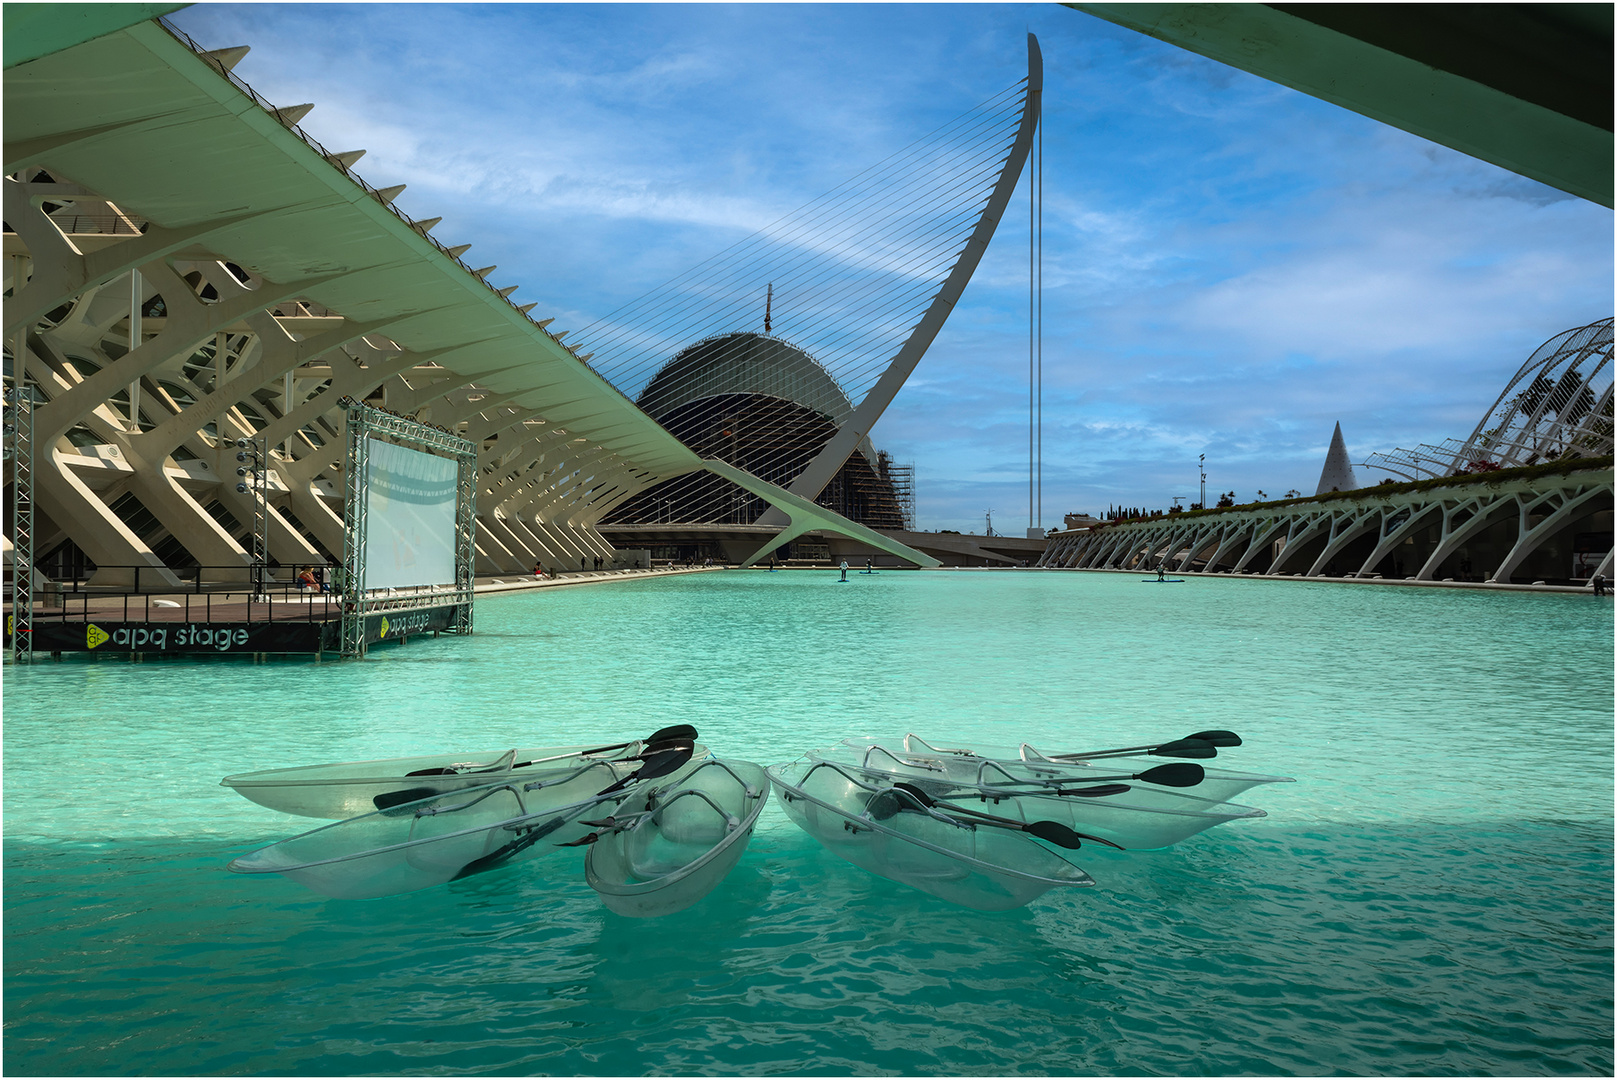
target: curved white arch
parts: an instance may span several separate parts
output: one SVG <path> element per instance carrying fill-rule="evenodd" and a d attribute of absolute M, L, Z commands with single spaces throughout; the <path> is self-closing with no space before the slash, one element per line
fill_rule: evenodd
<path fill-rule="evenodd" d="M 928 309 L 885 372 L 833 438 L 787 489 L 793 494 L 813 501 L 875 424 L 914 369 L 942 327 L 978 265 L 1010 199 L 1029 154 L 1042 111 L 1042 55 L 1035 35 L 1027 34 L 1028 59 L 1027 95 L 1019 128 L 999 178 L 973 232 L 956 263 Z M 787 516 L 774 507 L 758 519 L 758 524 L 785 525 Z"/>

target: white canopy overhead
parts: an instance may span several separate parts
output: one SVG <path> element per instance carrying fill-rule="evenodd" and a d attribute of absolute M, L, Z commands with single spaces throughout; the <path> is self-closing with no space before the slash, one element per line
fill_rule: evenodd
<path fill-rule="evenodd" d="M 565 434 L 587 490 L 568 497 L 566 528 L 589 527 L 619 501 L 661 480 L 706 468 L 704 462 L 598 375 L 556 336 L 514 304 L 486 267 L 475 270 L 429 234 L 433 222 L 414 222 L 390 206 L 403 187 L 375 189 L 352 172 L 356 152 L 329 152 L 296 127 L 308 106 L 276 109 L 230 73 L 244 48 L 202 53 L 155 20 L 122 27 L 15 62 L 5 71 L 5 144 L 7 251 L 28 266 L 4 310 L 7 341 L 78 298 L 138 269 L 150 286 L 178 293 L 174 264 L 228 264 L 243 290 L 210 300 L 204 315 L 190 297 L 174 296 L 164 333 L 180 324 L 178 307 L 196 320 L 195 340 L 152 342 L 57 396 L 40 410 L 40 441 L 54 439 L 115 393 L 214 338 L 215 333 L 265 311 L 282 320 L 289 301 L 326 313 L 318 340 L 329 349 L 357 341 L 443 372 L 433 396 L 459 386 L 483 404 L 460 415 L 488 431 L 492 409 L 542 425 L 548 439 Z M 128 228 L 69 236 L 49 208 L 77 197 L 113 209 Z M 902 558 L 930 565 L 922 554 L 826 513 L 821 528 L 852 532 Z M 744 473 L 732 479 L 766 498 L 769 486 Z"/>

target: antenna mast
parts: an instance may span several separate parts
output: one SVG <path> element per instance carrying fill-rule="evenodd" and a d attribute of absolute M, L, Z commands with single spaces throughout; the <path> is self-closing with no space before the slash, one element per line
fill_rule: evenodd
<path fill-rule="evenodd" d="M 1026 534 L 1028 538 L 1043 537 L 1042 524 L 1042 165 L 1042 96 L 1034 114 L 1035 138 L 1030 150 L 1029 183 L 1029 288 L 1029 373 L 1030 377 L 1029 418 L 1029 526 Z"/>

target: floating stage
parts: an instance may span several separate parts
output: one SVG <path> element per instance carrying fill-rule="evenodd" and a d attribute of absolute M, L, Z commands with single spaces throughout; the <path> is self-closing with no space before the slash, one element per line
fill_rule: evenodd
<path fill-rule="evenodd" d="M 343 597 L 328 593 L 314 594 L 280 585 L 252 600 L 247 592 L 121 593 L 66 592 L 59 595 L 60 608 L 34 608 L 31 621 L 32 653 L 58 657 L 71 653 L 117 656 L 142 660 L 171 655 L 298 656 L 319 659 L 343 656 L 342 621 L 346 611 Z M 406 642 L 413 636 L 457 631 L 458 603 L 403 596 L 394 598 L 394 608 L 357 615 L 356 633 L 362 635 L 363 647 Z M 580 586 L 658 577 L 716 572 L 724 567 L 670 567 L 571 572 L 540 579 L 485 577 L 473 586 L 477 595 Z M 4 620 L 4 647 L 11 649 L 14 620 L 8 603 Z"/>
<path fill-rule="evenodd" d="M 181 594 L 165 596 L 71 596 L 63 611 L 35 610 L 31 621 L 32 651 L 35 655 L 77 653 L 133 656 L 141 659 L 171 655 L 300 655 L 318 658 L 342 654 L 344 603 L 332 597 L 260 597 Z M 366 613 L 359 618 L 357 631 L 365 647 L 454 629 L 460 605 L 453 603 Z M 4 639 L 9 649 L 15 622 L 8 612 Z"/>

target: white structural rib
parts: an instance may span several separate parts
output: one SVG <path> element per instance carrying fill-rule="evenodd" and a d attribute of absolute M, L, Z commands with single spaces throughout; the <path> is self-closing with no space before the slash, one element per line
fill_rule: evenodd
<path fill-rule="evenodd" d="M 718 459 L 706 459 L 703 466 L 713 473 L 728 480 L 768 501 L 788 515 L 789 523 L 785 530 L 743 562 L 743 568 L 755 564 L 766 553 L 810 530 L 832 531 L 899 556 L 926 568 L 942 565 L 939 560 L 891 539 L 878 532 L 853 522 L 809 500 L 761 480 L 754 475 Z"/>
<path fill-rule="evenodd" d="M 1028 33 L 1028 88 L 1021 124 L 997 182 L 976 227 L 954 267 L 927 310 L 880 379 L 828 443 L 787 489 L 793 494 L 811 501 L 817 497 L 877 422 L 938 334 L 980 261 L 1006 209 L 1028 157 L 1039 120 L 1042 97 L 1042 55 L 1035 35 Z M 758 524 L 785 525 L 787 519 L 777 505 L 760 517 Z"/>
<path fill-rule="evenodd" d="M 459 259 L 465 248 L 442 245 L 390 203 L 401 188 L 367 186 L 349 170 L 353 155 L 332 154 L 296 128 L 293 110 L 277 110 L 243 83 L 220 57 L 193 47 L 154 21 L 145 21 L 49 52 L 6 69 L 4 103 L 6 252 L 17 269 L 3 317 L 8 341 L 54 331 L 52 311 L 93 302 L 98 291 L 138 271 L 149 300 L 161 293 L 169 316 L 155 335 L 131 327 L 130 349 L 80 381 L 62 381 L 39 411 L 39 442 L 58 448 L 42 475 L 43 509 L 72 526 L 72 537 L 103 568 L 142 563 L 164 573 L 161 562 L 73 472 L 101 459 L 57 447 L 74 425 L 95 425 L 108 400 L 142 380 L 184 381 L 183 366 L 206 349 L 218 389 L 152 419 L 155 428 L 91 433 L 127 463 L 141 502 L 206 565 L 247 558 L 235 541 L 167 471 L 189 474 L 171 454 L 188 438 L 203 464 L 223 453 L 221 440 L 201 433 L 222 412 L 247 401 L 258 416 L 266 393 L 279 401 L 281 415 L 261 431 L 286 448 L 276 467 L 301 520 L 315 530 L 336 521 L 318 494 L 334 467 L 319 445 L 292 450 L 298 433 L 323 420 L 340 431 L 339 397 L 386 389 L 388 408 L 459 429 L 483 444 L 480 496 L 485 565 L 525 568 L 542 557 L 551 565 L 609 552 L 593 526 L 614 504 L 663 480 L 711 467 L 610 385 L 510 295 Z M 111 220 L 115 211 L 141 226 L 68 234 L 50 209 L 80 203 Z M 926 557 L 823 509 L 815 524 L 925 565 Z M 300 529 L 279 526 L 271 545 L 283 562 L 314 561 Z M 269 359 L 226 367 L 227 344 L 251 332 Z M 292 392 L 300 365 L 319 360 L 332 393 Z M 17 369 L 47 375 L 48 356 L 24 356 Z M 203 502 L 230 486 L 213 480 L 229 462 L 209 469 Z M 749 491 L 778 490 L 746 474 Z M 156 404 L 144 398 L 133 411 L 152 413 Z"/>

